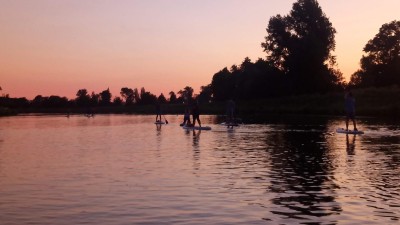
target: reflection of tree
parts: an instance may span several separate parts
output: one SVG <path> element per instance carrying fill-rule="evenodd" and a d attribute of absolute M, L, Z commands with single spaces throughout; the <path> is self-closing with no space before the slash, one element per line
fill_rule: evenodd
<path fill-rule="evenodd" d="M 319 132 L 306 132 L 286 131 L 283 133 L 274 135 L 269 138 L 269 142 L 274 141 L 276 146 L 271 151 L 272 168 L 271 175 L 271 184 L 268 190 L 278 195 L 271 201 L 277 206 L 286 208 L 271 211 L 275 214 L 283 215 L 290 218 L 323 217 L 339 213 L 341 210 L 340 206 L 335 202 L 335 194 L 333 190 L 337 188 L 330 178 L 333 170 L 328 150 L 322 143 L 326 142 L 324 135 Z"/>
<path fill-rule="evenodd" d="M 303 125 L 290 125 L 248 126 L 249 130 L 237 129 L 233 133 L 227 132 L 216 141 L 214 154 L 222 161 L 215 168 L 222 170 L 226 182 L 225 187 L 231 191 L 240 190 L 245 201 L 252 205 L 261 205 L 265 219 L 276 220 L 276 224 L 288 224 L 299 219 L 309 219 L 313 221 L 330 221 L 333 225 L 332 216 L 340 213 L 342 209 L 338 202 L 336 193 L 337 187 L 332 179 L 335 168 L 332 164 L 335 160 L 327 142 L 325 135 L 327 128 L 321 129 L 321 125 L 327 124 L 326 119 L 319 121 L 313 121 L 311 126 L 309 121 Z M 298 118 L 293 123 L 299 122 Z M 265 201 L 261 200 L 264 196 Z"/>
<path fill-rule="evenodd" d="M 365 168 L 361 168 L 361 169 L 370 182 L 370 185 L 375 188 L 378 193 L 384 190 L 385 193 L 398 193 L 399 189 L 399 185 L 400 179 L 398 175 L 400 172 L 399 162 L 400 160 L 400 155 L 396 154 L 400 148 L 394 146 L 400 146 L 400 136 L 389 136 L 385 135 L 379 137 L 363 136 L 363 142 L 367 143 L 371 143 L 367 149 L 369 155 L 367 162 L 365 162 Z M 390 208 L 389 204 L 384 206 Z M 389 194 L 387 198 L 389 200 L 390 196 Z M 394 130 L 389 131 L 394 133 Z"/>

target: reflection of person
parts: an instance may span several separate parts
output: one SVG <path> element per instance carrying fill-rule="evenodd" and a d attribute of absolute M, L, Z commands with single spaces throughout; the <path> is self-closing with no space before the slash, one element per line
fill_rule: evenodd
<path fill-rule="evenodd" d="M 349 137 L 349 136 L 350 135 L 346 134 L 346 150 L 348 155 L 354 155 L 355 149 L 355 143 L 356 135 L 353 135 L 353 137 L 350 144 Z"/>
<path fill-rule="evenodd" d="M 200 137 L 201 131 L 202 130 L 196 130 L 198 131 L 193 130 L 192 135 L 193 133 L 193 147 L 198 147 Z"/>
<path fill-rule="evenodd" d="M 227 123 L 234 123 L 234 117 L 235 107 L 235 103 L 231 98 L 227 103 Z"/>
<path fill-rule="evenodd" d="M 189 108 L 186 108 L 185 111 L 183 124 L 182 122 L 181 126 L 186 126 L 184 125 L 189 126 L 191 125 L 190 118 L 190 112 Z"/>
<path fill-rule="evenodd" d="M 200 113 L 199 111 L 199 107 L 197 102 L 195 102 L 192 108 L 192 113 L 193 125 L 194 127 L 196 123 L 196 119 L 198 122 L 200 127 L 201 127 L 201 123 L 199 117 Z"/>
<path fill-rule="evenodd" d="M 351 119 L 353 122 L 354 130 L 357 131 L 357 129 L 355 119 L 355 99 L 353 96 L 352 92 L 349 90 L 347 90 L 345 94 L 345 101 L 346 119 L 346 130 L 348 130 L 349 120 Z"/>
<path fill-rule="evenodd" d="M 160 122 L 161 120 L 161 106 L 159 102 L 157 102 L 156 105 L 156 122 Z M 158 116 L 160 118 L 158 121 Z"/>

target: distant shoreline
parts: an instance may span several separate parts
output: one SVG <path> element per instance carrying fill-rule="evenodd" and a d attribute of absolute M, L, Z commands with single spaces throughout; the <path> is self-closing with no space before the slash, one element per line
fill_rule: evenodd
<path fill-rule="evenodd" d="M 307 115 L 330 116 L 344 116 L 344 102 L 343 93 L 337 91 L 336 93 L 304 95 L 243 101 L 236 101 L 236 113 L 240 116 L 245 116 L 247 117 L 263 115 Z M 396 86 L 393 87 L 357 89 L 353 91 L 356 101 L 356 116 L 362 116 L 389 117 L 399 118 L 400 112 L 400 88 Z M 139 114 L 150 115 L 155 113 L 155 105 L 134 105 L 132 106 L 113 106 L 85 108 L 25 108 L 11 109 L 0 107 L 0 116 L 9 116 L 28 113 L 61 114 L 85 114 L 89 113 L 100 114 Z M 214 102 L 200 105 L 201 114 L 216 115 L 225 115 L 225 110 L 226 102 Z M 162 107 L 162 113 L 166 115 L 178 115 L 183 114 L 185 105 L 181 104 L 164 104 Z"/>

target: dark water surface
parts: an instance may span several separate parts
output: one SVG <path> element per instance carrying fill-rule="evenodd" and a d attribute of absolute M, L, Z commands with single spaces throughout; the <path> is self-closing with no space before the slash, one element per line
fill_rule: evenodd
<path fill-rule="evenodd" d="M 248 124 L 230 129 L 218 124 L 217 116 L 201 116 L 203 124 L 211 126 L 211 131 L 185 131 L 178 125 L 183 117 L 167 116 L 169 125 L 154 126 L 154 116 L 114 115 L 100 115 L 90 118 L 79 116 L 27 116 L 0 118 L 0 224 L 215 224 L 400 224 L 400 125 L 366 119 L 359 120 L 359 128 L 366 131 L 362 136 L 335 134 L 335 128 L 345 126 L 342 118 L 285 118 L 265 120 L 263 124 Z"/>

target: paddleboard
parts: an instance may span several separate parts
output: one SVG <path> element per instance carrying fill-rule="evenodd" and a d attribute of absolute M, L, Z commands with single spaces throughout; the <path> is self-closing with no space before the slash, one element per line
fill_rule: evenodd
<path fill-rule="evenodd" d="M 192 127 L 190 126 L 182 126 L 183 129 L 194 130 L 211 130 L 211 127 L 207 126 L 201 126 L 203 127 L 196 126 Z"/>
<path fill-rule="evenodd" d="M 157 121 L 153 124 L 164 124 L 166 123 L 161 121 Z"/>
<path fill-rule="evenodd" d="M 230 126 L 239 126 L 239 124 L 237 123 L 228 123 L 225 122 L 221 123 L 221 125 Z"/>
<path fill-rule="evenodd" d="M 343 128 L 339 128 L 335 131 L 338 133 L 351 134 L 364 134 L 364 132 L 359 130 L 347 130 Z"/>

